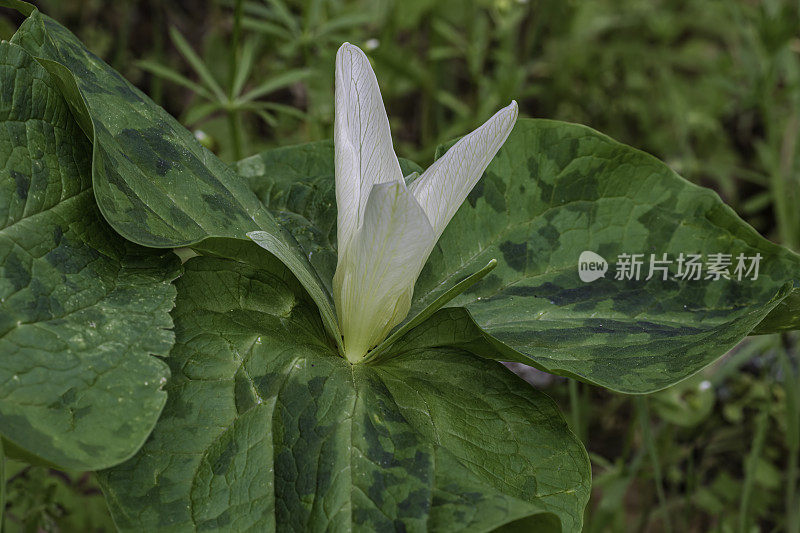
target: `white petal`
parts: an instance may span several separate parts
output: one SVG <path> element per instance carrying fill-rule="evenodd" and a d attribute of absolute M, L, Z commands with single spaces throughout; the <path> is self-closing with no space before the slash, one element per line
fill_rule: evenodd
<path fill-rule="evenodd" d="M 345 354 L 349 360 L 356 361 L 386 336 L 391 329 L 405 318 L 409 310 L 415 282 L 436 241 L 434 233 L 424 212 L 402 180 L 396 182 L 374 185 L 366 204 L 363 224 L 349 244 L 341 253 L 334 279 L 334 298 L 345 345 Z"/>
<path fill-rule="evenodd" d="M 335 89 L 335 126 L 334 133 L 336 194 L 338 210 L 338 239 L 340 254 L 361 223 L 367 198 L 374 184 L 403 179 L 398 161 L 393 149 L 388 119 L 382 100 L 376 77 L 365 54 L 356 46 L 346 43 L 339 48 L 336 60 Z"/>
<path fill-rule="evenodd" d="M 517 103 L 513 100 L 510 105 L 502 109 L 481 126 L 461 139 L 410 185 L 410 189 L 425 212 L 438 238 L 485 170 L 510 133 L 516 121 L 518 113 Z"/>

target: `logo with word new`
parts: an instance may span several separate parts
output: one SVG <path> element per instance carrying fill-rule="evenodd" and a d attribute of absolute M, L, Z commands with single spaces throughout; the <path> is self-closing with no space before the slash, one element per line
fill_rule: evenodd
<path fill-rule="evenodd" d="M 744 254 L 718 253 L 703 254 L 697 253 L 681 253 L 676 256 L 667 254 L 621 253 L 615 258 L 613 279 L 620 281 L 648 281 L 654 278 L 664 281 L 718 281 L 722 279 L 736 281 L 750 280 L 754 281 L 758 279 L 762 256 L 759 252 L 750 257 Z M 592 282 L 604 276 L 610 267 L 605 259 L 592 251 L 585 251 L 580 254 L 578 267 L 580 279 L 584 282 Z"/>
<path fill-rule="evenodd" d="M 592 282 L 604 276 L 608 269 L 608 263 L 603 257 L 591 251 L 583 251 L 580 255 L 578 269 L 580 279 L 584 282 Z"/>

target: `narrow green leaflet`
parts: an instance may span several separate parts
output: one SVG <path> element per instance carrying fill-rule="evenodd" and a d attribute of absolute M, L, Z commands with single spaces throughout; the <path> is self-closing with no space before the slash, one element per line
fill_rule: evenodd
<path fill-rule="evenodd" d="M 450 347 L 417 352 L 379 363 L 352 366 L 336 353 L 326 336 L 314 305 L 285 266 L 277 262 L 253 265 L 220 257 L 196 257 L 185 263 L 186 273 L 177 281 L 178 300 L 173 313 L 177 342 L 169 360 L 172 371 L 164 413 L 147 443 L 132 460 L 100 474 L 117 525 L 124 531 L 211 529 L 268 531 L 277 527 L 300 531 L 334 530 L 485 531 L 518 520 L 579 531 L 590 485 L 589 459 L 579 441 L 571 434 L 553 402 L 495 362 Z"/>
<path fill-rule="evenodd" d="M 22 47 L 0 42 L 0 151 L 3 167 L 0 176 L 0 434 L 18 449 L 58 466 L 83 470 L 107 467 L 127 459 L 140 447 L 155 423 L 167 398 L 162 388 L 168 377 L 168 367 L 150 354 L 167 355 L 174 339 L 170 314 L 176 292 L 170 282 L 179 274 L 180 264 L 171 252 L 147 250 L 126 242 L 109 228 L 96 207 L 92 192 L 90 168 L 91 146 L 79 128 L 49 74 Z"/>
<path fill-rule="evenodd" d="M 414 333 L 414 346 L 468 346 L 476 353 L 531 364 L 548 371 L 568 375 L 624 392 L 645 392 L 663 388 L 690 375 L 711 362 L 752 331 L 762 333 L 800 328 L 800 261 L 797 255 L 764 239 L 726 207 L 713 192 L 688 183 L 655 158 L 618 143 L 586 127 L 543 120 L 522 119 L 445 232 L 416 284 L 411 318 L 493 259 L 500 261 L 497 269 L 449 305 L 463 307 L 468 313 L 438 312 L 425 326 L 426 336 Z M 268 207 L 280 213 L 312 259 L 319 271 L 332 273 L 335 266 L 335 200 L 332 145 L 320 143 L 274 150 L 239 162 L 238 168 Z M 679 254 L 702 254 L 704 264 L 710 254 L 730 254 L 729 279 L 709 280 L 705 269 L 698 280 L 675 280 Z M 609 264 L 605 276 L 590 282 L 580 281 L 578 261 L 583 251 L 595 252 Z M 619 254 L 641 254 L 639 279 L 615 279 Z M 760 256 L 758 279 L 735 279 L 736 256 Z M 650 254 L 656 259 L 672 258 L 667 281 L 657 269 L 648 281 Z"/>
<path fill-rule="evenodd" d="M 46 67 L 58 84 L 85 132 L 93 141 L 92 175 L 96 200 L 104 216 L 116 231 L 133 242 L 151 247 L 175 247 L 195 244 L 210 237 L 227 237 L 246 240 L 249 231 L 263 231 L 269 236 L 270 252 L 292 265 L 296 274 L 315 299 L 332 337 L 339 339 L 338 329 L 331 301 L 322 283 L 295 241 L 274 219 L 235 172 L 200 144 L 188 130 L 84 46 L 74 35 L 55 21 L 36 11 L 24 22 L 12 40 L 25 48 Z"/>

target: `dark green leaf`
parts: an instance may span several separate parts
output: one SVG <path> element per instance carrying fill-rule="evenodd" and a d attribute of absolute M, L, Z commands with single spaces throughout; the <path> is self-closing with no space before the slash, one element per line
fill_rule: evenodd
<path fill-rule="evenodd" d="M 784 299 L 757 325 L 751 334 L 765 334 L 800 329 L 800 290 L 796 286 L 791 293 Z M 796 268 L 795 270 L 795 277 L 800 276 Z"/>
<path fill-rule="evenodd" d="M 179 262 L 171 252 L 147 250 L 126 242 L 109 228 L 96 207 L 92 193 L 90 168 L 91 146 L 75 122 L 56 85 L 46 71 L 23 48 L 7 43 L 0 43 L 0 93 L 0 149 L 3 171 L 0 175 L 0 411 L 0 434 L 18 447 L 46 461 L 68 468 L 92 469 L 110 466 L 130 457 L 138 449 L 154 425 L 166 399 L 162 388 L 168 374 L 166 366 L 150 354 L 167 355 L 174 340 L 169 314 L 176 291 L 170 282 L 179 274 Z"/>
<path fill-rule="evenodd" d="M 113 227 L 128 239 L 147 246 L 169 247 L 193 244 L 207 237 L 223 236 L 244 238 L 246 231 L 272 230 L 275 224 L 246 186 L 229 168 L 201 145 L 188 130 L 116 72 L 86 49 L 70 32 L 51 19 L 36 12 L 24 22 L 12 40 L 35 56 L 63 65 L 72 75 L 56 74 L 68 99 L 89 129 L 86 134 L 94 138 L 93 170 L 95 193 L 101 209 Z"/>
<path fill-rule="evenodd" d="M 68 30 L 49 18 L 34 12 L 23 24 L 13 38 L 39 60 L 52 75 L 94 146 L 92 170 L 95 197 L 102 213 L 116 231 L 133 242 L 152 247 L 173 247 L 191 245 L 212 237 L 227 237 L 246 240 L 248 231 L 265 231 L 271 238 L 268 243 L 276 245 L 269 252 L 293 264 L 294 272 L 317 302 L 332 338 L 340 338 L 330 297 L 292 237 L 281 228 L 236 173 L 200 144 L 189 131 L 105 63 L 90 52 Z"/>
<path fill-rule="evenodd" d="M 586 127 L 543 120 L 521 120 L 446 231 L 422 273 L 416 289 L 424 301 L 436 296 L 449 281 L 442 274 L 458 278 L 493 257 L 501 261 L 497 269 L 470 292 L 452 302 L 467 309 L 480 328 L 505 346 L 504 357 L 626 392 L 645 392 L 663 388 L 689 376 L 716 359 L 754 329 L 765 318 L 794 329 L 800 326 L 794 318 L 771 313 L 800 283 L 800 262 L 797 255 L 762 238 L 709 190 L 688 183 L 655 158 L 614 141 Z M 646 282 L 650 253 L 659 258 L 665 253 L 674 261 L 682 253 L 722 254 L 751 256 L 761 254 L 759 279 L 663 280 L 659 273 Z M 595 252 L 610 262 L 606 276 L 590 283 L 579 280 L 578 259 L 583 250 Z M 619 254 L 645 254 L 640 280 L 614 280 Z"/>
<path fill-rule="evenodd" d="M 169 361 L 172 369 L 167 407 L 155 431 L 136 458 L 101 474 L 116 523 L 124 530 L 211 529 L 244 530 L 341 530 L 488 531 L 499 525 L 535 515 L 567 531 L 579 530 L 590 483 L 589 464 L 584 449 L 568 429 L 553 402 L 495 362 L 453 349 L 418 351 L 378 363 L 352 366 L 327 342 L 316 310 L 289 271 L 281 263 L 246 265 L 247 255 L 236 249 L 227 255 L 240 257 L 240 261 L 208 257 L 193 258 L 185 264 L 186 273 L 178 282 L 178 301 L 174 314 L 177 342 Z"/>

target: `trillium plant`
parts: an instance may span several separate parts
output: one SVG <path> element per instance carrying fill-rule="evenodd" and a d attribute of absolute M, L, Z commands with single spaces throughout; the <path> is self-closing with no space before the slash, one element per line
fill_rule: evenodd
<path fill-rule="evenodd" d="M 334 140 L 273 149 L 227 165 L 201 146 L 188 130 L 90 51 L 65 28 L 20 0 L 0 0 L 27 16 L 11 40 L 0 43 L 0 153 L 0 432 L 4 456 L 61 469 L 95 471 L 116 525 L 121 531 L 503 531 L 579 531 L 592 484 L 587 453 L 551 400 L 512 373 L 501 362 L 516 362 L 622 393 L 645 394 L 673 385 L 712 363 L 746 336 L 800 329 L 800 256 L 761 237 L 711 191 L 692 185 L 656 159 L 581 125 L 519 117 L 514 101 L 467 136 L 439 148 L 428 170 L 395 155 L 377 79 L 363 51 L 344 43 L 336 59 Z M 685 257 L 703 257 L 708 270 L 687 277 Z"/>

